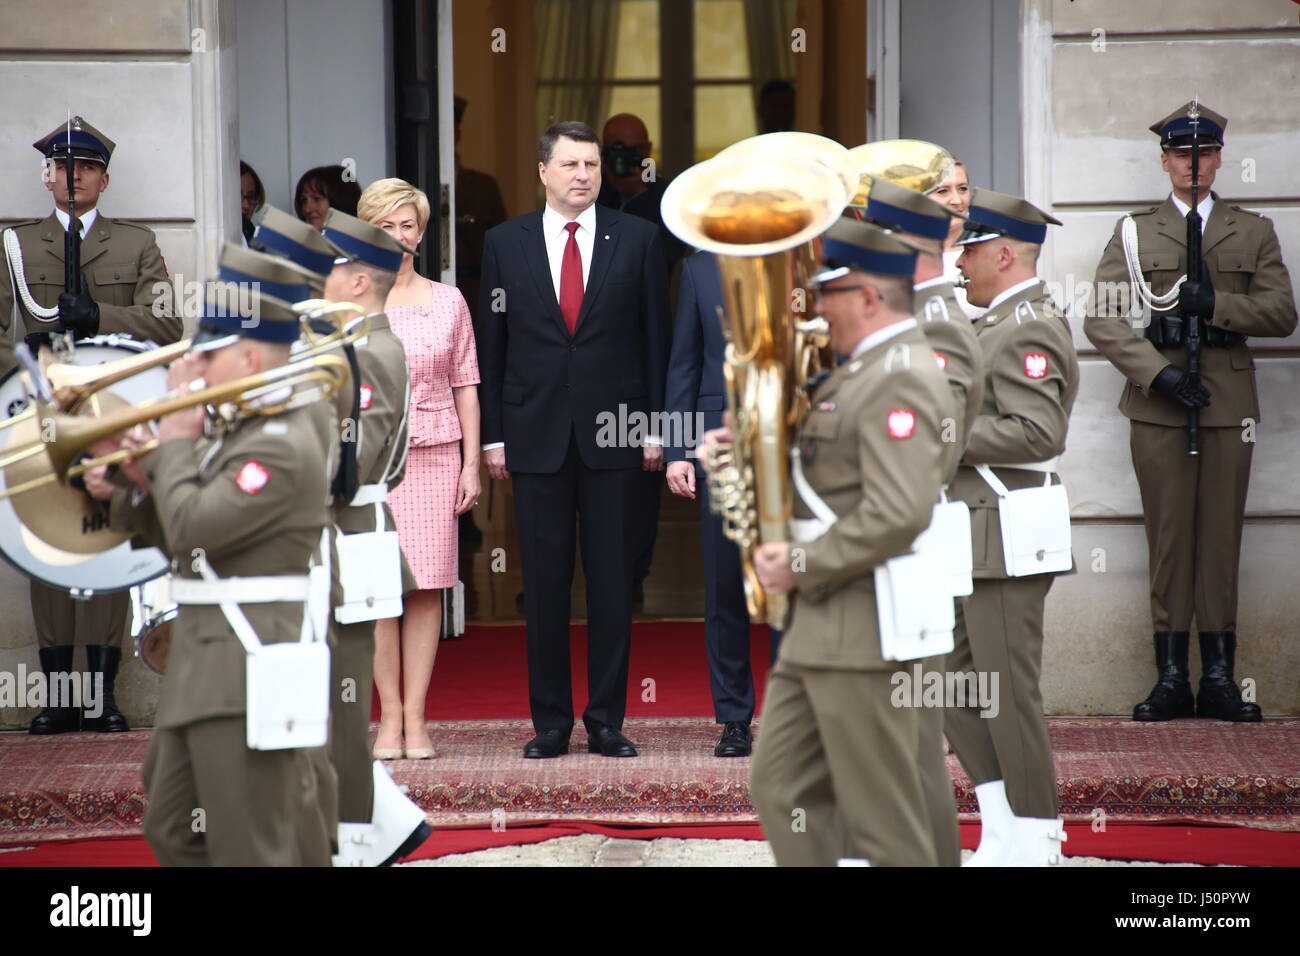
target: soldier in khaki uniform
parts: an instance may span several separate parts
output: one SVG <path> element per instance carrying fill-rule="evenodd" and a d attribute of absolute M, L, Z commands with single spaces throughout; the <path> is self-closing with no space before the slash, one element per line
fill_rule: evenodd
<path fill-rule="evenodd" d="M 55 200 L 56 210 L 45 219 L 20 222 L 8 230 L 17 241 L 0 259 L 0 339 L 7 343 L 0 351 L 0 378 L 13 367 L 9 341 L 25 333 L 68 331 L 78 340 L 112 331 L 166 345 L 181 339 L 182 322 L 161 305 L 155 285 L 169 280 L 152 231 L 141 225 L 100 215 L 96 205 L 109 184 L 108 166 L 115 144 L 83 119 L 75 116 L 71 122 L 71 150 L 74 169 L 75 207 L 82 234 L 80 258 L 83 285 L 79 294 L 65 294 L 64 246 L 69 220 L 67 175 L 69 128 L 65 122 L 33 145 L 47 158 L 44 184 Z M 127 731 L 127 722 L 114 703 L 114 683 L 131 608 L 127 590 L 74 601 L 67 593 L 33 580 L 30 587 L 42 668 L 47 674 L 72 671 L 75 645 L 85 645 L 89 672 L 103 675 L 103 713 L 97 718 L 84 717 L 74 708 L 44 708 L 31 723 L 31 734 L 52 734 L 81 729 L 108 732 Z"/>
<path fill-rule="evenodd" d="M 844 219 L 828 232 L 823 253 L 832 268 L 820 275 L 819 309 L 829 322 L 832 349 L 848 358 L 820 383 L 811 397 L 811 410 L 798 435 L 801 465 L 809 487 L 839 518 L 802 545 L 800 566 L 793 570 L 790 542 L 766 542 L 755 551 L 755 566 L 763 587 L 778 594 L 794 590 L 792 617 L 768 684 L 762 728 L 752 766 L 751 793 L 780 865 L 833 865 L 840 859 L 866 859 L 872 866 L 935 865 L 936 858 L 921 780 L 921 716 L 918 709 L 891 705 L 892 674 L 900 665 L 882 659 L 872 576 L 874 567 L 909 550 L 918 534 L 928 526 L 944 475 L 943 421 L 955 415 L 952 397 L 911 312 L 914 249 L 872 225 Z M 807 521 L 815 511 L 796 493 L 795 520 Z"/>
<path fill-rule="evenodd" d="M 359 393 L 336 396 L 336 413 L 341 429 L 355 433 L 352 470 L 356 476 L 355 487 L 344 489 L 336 482 L 332 519 L 340 537 L 382 530 L 395 533 L 396 526 L 385 496 L 404 476 L 409 400 L 409 374 L 403 345 L 390 328 L 382 308 L 407 247 L 376 226 L 333 209 L 329 213 L 322 233 L 278 210 L 268 208 L 256 236 L 265 247 L 287 257 L 314 276 L 328 301 L 355 303 L 365 309 L 369 322 L 367 334 L 355 347 Z M 330 763 L 337 778 L 338 818 L 327 823 L 339 833 L 340 865 L 382 863 L 408 854 L 432 832 L 423 822 L 423 813 L 393 789 L 383 769 L 372 767 L 369 734 L 373 682 L 374 618 L 345 622 L 336 618 L 331 621 L 334 649 L 332 672 Z M 404 559 L 400 559 L 402 594 L 417 587 Z M 343 602 L 343 579 L 335 574 L 335 608 Z M 376 781 L 384 788 L 377 802 Z M 384 853 L 374 848 L 388 845 Z"/>
<path fill-rule="evenodd" d="M 1083 326 L 1089 339 L 1127 378 L 1118 408 L 1131 422 L 1130 448 L 1141 496 L 1149 550 L 1150 596 L 1158 681 L 1148 697 L 1134 708 L 1134 720 L 1152 721 L 1197 716 L 1236 721 L 1260 721 L 1259 705 L 1244 701 L 1234 679 L 1239 554 L 1254 439 L 1243 430 L 1261 419 L 1248 336 L 1285 338 L 1297 325 L 1291 282 L 1271 220 L 1226 202 L 1211 191 L 1220 164 L 1225 118 L 1201 106 L 1198 119 L 1199 187 L 1203 261 L 1207 282 L 1175 286 L 1187 272 L 1186 217 L 1191 208 L 1191 103 L 1150 127 L 1161 138 L 1162 168 L 1170 174 L 1172 194 L 1161 204 L 1121 218 L 1096 270 L 1098 302 Z M 1183 306 L 1191 303 L 1203 317 L 1200 388 L 1187 377 Z M 1203 671 L 1194 704 L 1188 670 L 1189 635 L 1194 618 L 1200 645 Z M 1189 457 L 1186 427 L 1189 408 L 1199 408 L 1200 453 Z M 1130 272 L 1129 255 L 1141 274 Z"/>
<path fill-rule="evenodd" d="M 977 705 L 947 709 L 944 732 L 976 786 L 982 825 L 981 844 L 972 865 L 1043 865 L 1058 860 L 1063 831 L 1059 821 L 1056 780 L 1039 691 L 1045 602 L 1054 574 L 1011 575 L 1004 561 L 998 495 L 974 467 L 988 464 L 996 478 L 1012 491 L 1042 485 L 1046 474 L 1055 485 L 1056 458 L 1064 451 L 1068 420 L 1078 388 L 1078 363 L 1067 322 L 1035 272 L 1047 225 L 1060 223 L 1024 200 L 977 188 L 973 193 L 959 266 L 969 281 L 966 293 L 971 303 L 989 310 L 975 323 L 986 369 L 984 394 L 951 493 L 971 508 L 974 590 L 960 605 L 948 672 L 998 675 L 997 715 L 983 716 Z"/>
<path fill-rule="evenodd" d="M 143 772 L 149 804 L 144 823 L 146 839 L 162 865 L 329 865 L 328 844 L 322 831 L 312 852 L 303 852 L 302 820 L 314 818 L 315 780 L 303 749 L 253 750 L 246 745 L 245 651 L 219 604 L 189 603 L 178 589 L 179 610 L 155 727 Z M 328 490 L 335 435 L 327 402 L 318 402 L 296 410 L 240 420 L 206 419 L 202 408 L 175 413 L 159 421 L 159 448 L 123 470 L 134 485 L 111 493 L 113 525 L 135 532 L 135 540 L 167 549 L 179 582 L 200 579 L 204 561 L 219 578 L 270 577 L 304 585 L 329 516 Z M 300 328 L 296 318 L 273 318 L 264 307 L 255 322 L 212 310 L 201 320 L 193 351 L 169 370 L 169 386 L 181 389 L 200 376 L 213 386 L 286 364 Z M 241 599 L 240 607 L 262 644 L 299 640 L 309 605 L 301 601 L 262 603 Z M 98 443 L 95 454 L 131 442 L 130 437 Z M 276 292 L 305 296 L 308 288 L 283 285 Z M 197 585 L 222 585 L 204 578 Z"/>
<path fill-rule="evenodd" d="M 867 220 L 889 229 L 918 249 L 913 280 L 913 312 L 953 395 L 956 414 L 942 434 L 947 447 L 944 483 L 954 480 L 958 464 L 983 399 L 984 371 L 981 349 L 974 330 L 955 297 L 953 284 L 944 278 L 942 252 L 952 219 L 959 214 L 923 195 L 879 178 L 872 182 L 863 213 Z M 962 858 L 952 780 L 942 749 L 943 709 L 926 707 L 922 712 L 922 779 L 934 837 L 937 861 L 940 866 L 958 866 Z"/>

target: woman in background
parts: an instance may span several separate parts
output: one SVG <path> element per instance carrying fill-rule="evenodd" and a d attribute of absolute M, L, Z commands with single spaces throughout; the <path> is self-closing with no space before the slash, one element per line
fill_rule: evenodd
<path fill-rule="evenodd" d="M 259 176 L 249 164 L 241 160 L 240 165 L 240 182 L 242 230 L 246 243 L 252 239 L 256 224 L 253 218 L 266 202 L 265 190 Z"/>
<path fill-rule="evenodd" d="M 418 275 L 408 253 L 385 305 L 390 325 L 405 347 L 411 380 L 408 453 L 404 481 L 388 495 L 404 553 L 420 589 L 405 596 L 403 618 L 377 621 L 374 673 L 382 714 L 374 755 L 380 759 L 433 757 L 434 753 L 424 718 L 425 703 L 440 636 L 441 590 L 457 584 L 457 517 L 477 504 L 480 492 L 478 370 L 471 315 L 459 290 Z M 357 217 L 376 224 L 413 248 L 420 244 L 431 216 L 427 195 L 403 180 L 391 178 L 370 183 L 359 199 Z"/>
<path fill-rule="evenodd" d="M 955 160 L 950 172 L 943 182 L 928 194 L 932 199 L 952 209 L 965 218 L 969 210 L 970 192 L 968 173 L 961 160 Z M 963 249 L 954 245 L 963 230 L 964 220 L 952 219 L 950 226 L 950 232 L 944 244 L 944 277 L 955 284 L 955 297 L 969 318 L 975 318 L 983 314 L 985 310 L 971 305 L 967 301 L 962 275 L 956 267 L 956 262 Z"/>
<path fill-rule="evenodd" d="M 345 178 L 345 168 L 339 165 L 312 168 L 300 177 L 295 190 L 294 208 L 298 217 L 318 230 L 323 230 L 325 216 L 330 208 L 337 208 L 350 215 L 356 215 L 361 190 L 354 178 Z"/>

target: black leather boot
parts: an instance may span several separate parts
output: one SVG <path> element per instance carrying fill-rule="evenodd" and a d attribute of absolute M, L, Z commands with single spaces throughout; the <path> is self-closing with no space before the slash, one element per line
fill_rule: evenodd
<path fill-rule="evenodd" d="M 102 674 L 102 695 L 99 702 L 101 709 L 98 717 L 88 717 L 83 710 L 81 726 L 84 731 L 107 732 L 123 732 L 129 730 L 126 720 L 117 708 L 115 702 L 114 684 L 122 652 L 115 646 L 87 646 L 87 666 L 91 676 L 93 692 L 98 692 L 101 685 L 99 678 Z"/>
<path fill-rule="evenodd" d="M 1195 716 L 1195 706 L 1190 685 L 1188 664 L 1189 632 L 1159 631 L 1154 633 L 1158 680 L 1148 697 L 1134 708 L 1133 719 L 1137 721 L 1162 721 Z"/>
<path fill-rule="evenodd" d="M 1234 678 L 1234 664 L 1237 635 L 1230 631 L 1199 632 L 1202 661 L 1202 672 L 1196 702 L 1196 716 L 1236 722 L 1256 722 L 1262 720 L 1262 712 L 1257 704 L 1244 701 Z"/>
<path fill-rule="evenodd" d="M 80 725 L 80 712 L 78 708 L 65 706 L 45 706 L 29 725 L 29 733 L 35 735 L 49 735 L 77 731 Z M 72 674 L 74 647 L 70 646 L 39 647 L 40 666 L 47 680 L 47 694 L 52 694 L 56 686 L 60 691 L 68 689 L 68 682 L 66 678 L 59 679 L 56 675 Z M 52 696 L 46 699 L 53 702 Z"/>

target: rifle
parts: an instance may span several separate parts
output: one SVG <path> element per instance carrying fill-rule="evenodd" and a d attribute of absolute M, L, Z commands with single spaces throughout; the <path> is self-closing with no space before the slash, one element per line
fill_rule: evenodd
<path fill-rule="evenodd" d="M 80 228 L 76 213 L 75 198 L 74 168 L 75 164 L 71 135 L 72 130 L 71 119 L 69 117 L 65 168 L 67 181 L 69 216 L 69 225 L 65 237 L 65 294 L 80 294 L 80 247 L 81 243 Z"/>
<path fill-rule="evenodd" d="M 1204 282 L 1204 264 L 1202 258 L 1202 221 L 1198 210 L 1199 194 L 1199 147 L 1198 143 L 1199 105 L 1194 99 L 1188 114 L 1191 124 L 1192 137 L 1191 158 L 1191 207 L 1186 217 L 1187 237 L 1187 281 Z M 1202 316 L 1191 310 L 1186 310 L 1184 314 L 1187 366 L 1186 371 L 1193 386 L 1200 386 L 1201 339 L 1200 332 Z M 1188 455 L 1199 455 L 1199 407 L 1192 407 L 1187 410 Z"/>

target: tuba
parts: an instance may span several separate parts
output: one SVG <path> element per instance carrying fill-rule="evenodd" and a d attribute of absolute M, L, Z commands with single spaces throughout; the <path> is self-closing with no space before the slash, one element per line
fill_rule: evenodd
<path fill-rule="evenodd" d="M 740 548 L 747 604 L 751 620 L 784 628 L 789 608 L 788 598 L 763 591 L 751 562 L 755 546 L 764 541 L 790 539 L 792 492 L 788 457 L 794 429 L 807 403 L 803 387 L 816 367 L 815 330 L 801 327 L 798 304 L 808 299 L 804 280 L 817 258 L 816 239 L 836 221 L 847 203 L 854 174 L 845 149 L 829 140 L 804 134 L 769 134 L 742 142 L 679 175 L 666 189 L 661 206 L 665 226 L 684 242 L 717 255 L 725 305 L 719 316 L 727 342 L 724 370 L 733 442 L 712 448 L 708 465 L 711 508 L 723 518 L 724 533 Z"/>

